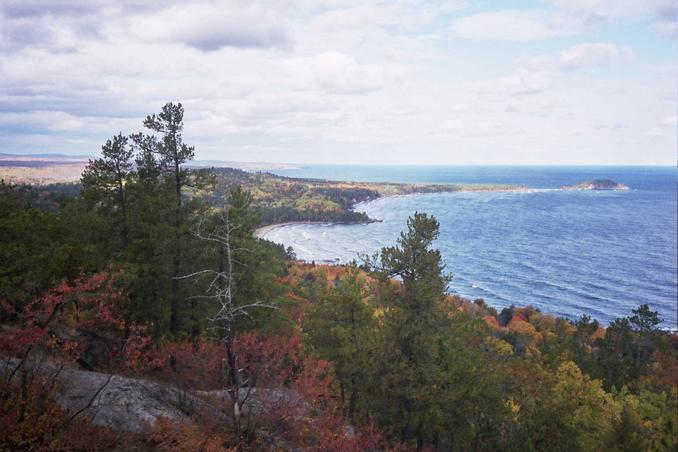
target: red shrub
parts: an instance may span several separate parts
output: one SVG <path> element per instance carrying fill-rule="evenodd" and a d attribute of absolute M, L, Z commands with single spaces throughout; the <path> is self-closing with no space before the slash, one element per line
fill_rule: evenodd
<path fill-rule="evenodd" d="M 210 390 L 223 389 L 225 382 L 224 364 L 226 357 L 226 349 L 222 343 L 202 338 L 197 341 L 188 341 L 168 342 L 155 352 L 152 359 L 152 364 L 159 369 L 166 380 L 181 387 L 202 390 Z"/>

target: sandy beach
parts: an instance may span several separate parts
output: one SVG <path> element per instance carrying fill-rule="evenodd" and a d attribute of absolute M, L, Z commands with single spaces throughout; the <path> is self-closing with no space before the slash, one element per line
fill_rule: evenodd
<path fill-rule="evenodd" d="M 254 237 L 261 239 L 266 239 L 266 236 L 273 230 L 281 227 L 293 225 L 306 224 L 329 224 L 328 222 L 310 221 L 296 221 L 292 222 L 287 222 L 268 225 L 257 228 L 254 232 Z"/>

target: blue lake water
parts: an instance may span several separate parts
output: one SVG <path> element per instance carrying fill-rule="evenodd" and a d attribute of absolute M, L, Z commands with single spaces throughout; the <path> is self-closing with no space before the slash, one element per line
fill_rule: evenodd
<path fill-rule="evenodd" d="M 340 180 L 441 183 L 500 183 L 524 185 L 542 190 L 519 192 L 476 192 L 429 194 L 383 198 L 354 207 L 383 222 L 364 225 L 293 225 L 272 230 L 266 238 L 293 247 L 299 259 L 318 261 L 346 262 L 356 258 L 358 253 L 371 253 L 394 243 L 409 216 L 418 211 L 434 215 L 440 221 L 440 238 L 435 244 L 442 252 L 448 271 L 454 275 L 450 290 L 472 299 L 482 298 L 498 309 L 511 305 L 531 305 L 549 313 L 574 319 L 585 313 L 606 323 L 625 315 L 640 304 L 647 303 L 665 319 L 663 326 L 673 328 L 677 326 L 677 212 L 676 169 L 669 167 L 442 167 L 307 166 L 295 170 L 275 171 L 279 175 Z M 595 178 L 608 178 L 632 187 L 630 191 L 561 191 L 556 188 Z"/>

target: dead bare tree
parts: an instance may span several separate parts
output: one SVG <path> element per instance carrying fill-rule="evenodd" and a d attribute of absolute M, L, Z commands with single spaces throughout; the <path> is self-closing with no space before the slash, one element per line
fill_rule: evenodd
<path fill-rule="evenodd" d="M 194 234 L 198 239 L 211 242 L 218 248 L 219 256 L 219 268 L 202 270 L 180 277 L 181 279 L 206 277 L 210 278 L 205 294 L 193 296 L 189 298 L 211 301 L 216 305 L 217 311 L 213 316 L 208 318 L 212 325 L 212 329 L 218 331 L 219 336 L 226 349 L 227 357 L 225 365 L 226 369 L 226 390 L 230 398 L 232 409 L 231 413 L 237 438 L 241 438 L 242 430 L 241 416 L 243 406 L 246 402 L 252 388 L 252 383 L 248 375 L 244 375 L 244 370 L 239 367 L 238 357 L 234 345 L 235 331 L 239 321 L 242 317 L 251 317 L 251 311 L 259 308 L 272 309 L 278 309 L 265 302 L 258 300 L 253 303 L 240 304 L 237 299 L 234 282 L 234 276 L 235 266 L 240 264 L 235 258 L 235 254 L 253 251 L 245 247 L 239 247 L 235 244 L 234 236 L 240 227 L 230 221 L 228 207 L 216 214 L 216 223 L 210 227 L 206 227 L 206 221 L 202 220 Z"/>

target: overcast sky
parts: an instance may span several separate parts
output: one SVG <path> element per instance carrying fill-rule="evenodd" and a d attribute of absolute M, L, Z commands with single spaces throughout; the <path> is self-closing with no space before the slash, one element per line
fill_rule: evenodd
<path fill-rule="evenodd" d="M 197 158 L 245 161 L 378 164 L 676 164 L 676 114 L 678 3 L 674 0 L 397 1 L 347 0 L 197 1 L 87 0 L 0 0 L 0 152 L 98 154 L 102 142 L 118 132 L 129 133 L 141 130 L 143 116 L 158 111 L 166 101 L 182 101 L 186 110 L 185 141 L 196 146 Z"/>

